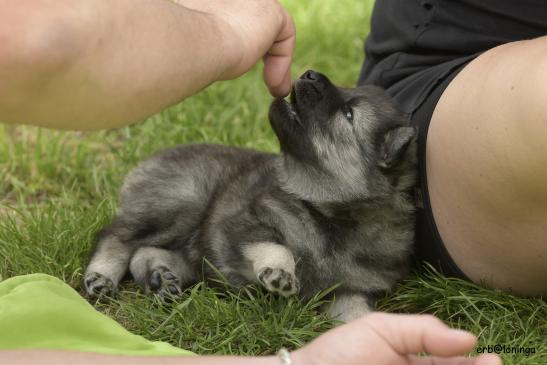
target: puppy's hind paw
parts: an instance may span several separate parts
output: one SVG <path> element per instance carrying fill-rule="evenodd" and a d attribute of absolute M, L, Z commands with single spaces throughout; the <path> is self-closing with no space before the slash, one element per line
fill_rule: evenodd
<path fill-rule="evenodd" d="M 84 285 L 87 293 L 89 297 L 96 298 L 105 296 L 106 297 L 115 297 L 117 293 L 117 289 L 116 286 L 112 280 L 101 274 L 94 272 L 86 273 L 84 280 Z"/>
<path fill-rule="evenodd" d="M 179 281 L 175 274 L 165 267 L 161 266 L 151 271 L 149 277 L 148 281 L 147 286 L 150 292 L 157 294 L 163 302 L 171 302 L 174 297 L 179 297 L 182 293 Z"/>
<path fill-rule="evenodd" d="M 268 291 L 275 292 L 285 297 L 299 293 L 299 287 L 300 285 L 298 280 L 294 274 L 285 270 L 277 268 L 263 267 L 259 272 L 257 276 L 259 280 Z"/>

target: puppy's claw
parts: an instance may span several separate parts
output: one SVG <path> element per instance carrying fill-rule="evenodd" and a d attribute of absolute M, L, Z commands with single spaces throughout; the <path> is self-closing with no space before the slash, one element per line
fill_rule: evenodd
<path fill-rule="evenodd" d="M 273 270 L 272 268 L 266 267 L 261 270 L 258 275 L 258 279 L 263 283 L 264 283 L 264 279 L 265 277 L 269 277 L 272 274 Z"/>
<path fill-rule="evenodd" d="M 299 282 L 295 275 L 292 273 L 282 269 L 277 269 L 266 267 L 261 269 L 257 275 L 258 279 L 267 290 L 272 292 L 276 292 L 285 297 L 299 293 Z"/>
<path fill-rule="evenodd" d="M 175 275 L 167 268 L 162 266 L 153 270 L 150 274 L 148 285 L 148 289 L 153 293 L 157 294 L 163 302 L 172 302 L 173 297 L 177 297 L 181 295 L 182 291 L 179 284 L 179 281 Z"/>
<path fill-rule="evenodd" d="M 90 272 L 85 275 L 84 281 L 84 285 L 87 293 L 89 297 L 95 298 L 104 296 L 109 297 L 115 297 L 117 293 L 117 289 L 115 285 L 112 280 L 106 277 L 101 274 L 94 272 Z"/>

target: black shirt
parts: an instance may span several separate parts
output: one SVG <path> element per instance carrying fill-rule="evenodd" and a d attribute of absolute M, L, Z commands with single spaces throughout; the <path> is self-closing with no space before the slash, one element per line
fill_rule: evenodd
<path fill-rule="evenodd" d="M 399 103 L 404 112 L 411 113 L 423 102 L 434 86 L 453 70 L 486 50 L 507 42 L 534 38 L 547 34 L 547 0 L 377 0 L 372 14 L 371 31 L 365 45 L 365 61 L 362 68 L 358 84 L 374 84 L 385 88 Z"/>

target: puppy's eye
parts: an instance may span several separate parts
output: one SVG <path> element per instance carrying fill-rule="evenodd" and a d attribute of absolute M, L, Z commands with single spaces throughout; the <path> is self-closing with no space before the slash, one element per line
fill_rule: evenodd
<path fill-rule="evenodd" d="M 351 107 L 346 105 L 344 106 L 343 106 L 341 110 L 345 118 L 351 123 L 353 123 L 353 111 Z"/>

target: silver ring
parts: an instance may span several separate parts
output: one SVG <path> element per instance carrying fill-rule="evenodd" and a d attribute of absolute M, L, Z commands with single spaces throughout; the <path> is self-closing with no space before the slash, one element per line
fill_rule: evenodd
<path fill-rule="evenodd" d="M 277 356 L 280 358 L 281 362 L 282 365 L 293 365 L 290 355 L 289 351 L 287 349 L 283 348 L 282 348 L 277 352 Z"/>

